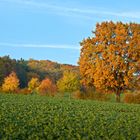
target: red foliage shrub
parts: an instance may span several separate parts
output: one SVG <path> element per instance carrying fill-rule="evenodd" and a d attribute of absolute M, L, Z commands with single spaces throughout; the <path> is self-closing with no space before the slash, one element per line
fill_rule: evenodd
<path fill-rule="evenodd" d="M 28 88 L 23 88 L 25 89 L 19 89 L 14 93 L 18 94 L 21 94 L 28 95 L 32 93 Z"/>
<path fill-rule="evenodd" d="M 38 88 L 39 93 L 42 95 L 49 95 L 54 96 L 57 90 L 55 83 L 54 85 L 53 82 L 49 79 L 47 78 L 43 80 Z"/>
<path fill-rule="evenodd" d="M 136 91 L 132 93 L 129 92 L 125 94 L 124 101 L 126 103 L 131 103 L 140 104 L 140 91 Z"/>
<path fill-rule="evenodd" d="M 103 101 L 108 101 L 109 99 L 109 98 L 108 94 L 103 93 L 95 90 L 96 89 L 90 88 L 88 89 L 84 92 L 77 90 L 79 91 L 74 92 L 73 97 L 77 99 L 89 99 Z"/>

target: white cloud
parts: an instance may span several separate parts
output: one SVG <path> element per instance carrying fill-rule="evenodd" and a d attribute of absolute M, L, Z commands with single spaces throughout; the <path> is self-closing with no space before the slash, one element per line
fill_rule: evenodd
<path fill-rule="evenodd" d="M 69 49 L 80 50 L 80 46 L 68 45 L 55 45 L 41 44 L 27 44 L 13 43 L 9 43 L 1 42 L 0 45 L 0 47 L 9 47 L 24 48 L 47 48 L 62 49 Z"/>
<path fill-rule="evenodd" d="M 3 1 L 9 2 L 16 3 L 18 4 L 30 6 L 36 8 L 44 9 L 49 10 L 56 13 L 57 14 L 61 14 L 67 16 L 77 16 L 89 19 L 93 18 L 93 15 L 97 15 L 112 16 L 118 17 L 131 18 L 135 18 L 140 19 L 140 11 L 136 11 L 135 13 L 135 11 L 131 12 L 130 11 L 120 12 L 105 11 L 105 9 L 103 10 L 99 9 L 101 10 L 95 10 L 98 8 L 94 9 L 82 8 L 70 7 L 72 8 L 68 7 L 60 6 L 52 4 L 48 4 L 44 2 L 45 3 L 39 2 L 38 2 L 31 0 L 5 0 Z"/>

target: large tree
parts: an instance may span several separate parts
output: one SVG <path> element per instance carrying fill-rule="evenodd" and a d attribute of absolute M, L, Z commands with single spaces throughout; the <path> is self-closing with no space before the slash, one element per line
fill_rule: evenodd
<path fill-rule="evenodd" d="M 133 23 L 125 24 L 121 23 L 123 22 L 112 23 L 114 22 L 103 22 L 101 23 L 96 25 L 96 29 L 94 33 L 93 31 L 93 36 L 83 40 L 81 43 L 82 48 L 81 51 L 79 62 L 80 67 L 80 71 L 82 78 L 82 83 L 87 86 L 94 86 L 98 89 L 105 91 L 113 91 L 116 95 L 116 100 L 120 102 L 120 95 L 125 89 L 129 89 L 133 87 L 134 79 L 137 79 L 133 76 L 140 70 L 140 24 Z"/>

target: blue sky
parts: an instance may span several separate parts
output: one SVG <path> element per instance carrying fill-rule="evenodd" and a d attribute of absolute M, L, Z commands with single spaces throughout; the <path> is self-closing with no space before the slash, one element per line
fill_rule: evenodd
<path fill-rule="evenodd" d="M 30 59 L 28 58 L 39 59 L 47 59 L 61 63 L 76 64 L 79 58 L 80 52 L 80 48 L 79 43 L 82 39 L 92 35 L 91 31 L 95 29 L 96 22 L 108 21 L 112 20 L 114 21 L 131 22 L 135 22 L 140 23 L 140 7 L 139 9 L 140 1 L 138 0 L 82 0 L 20 0 L 0 0 L 0 56 L 9 55 L 13 58 L 20 59 L 18 58 Z"/>

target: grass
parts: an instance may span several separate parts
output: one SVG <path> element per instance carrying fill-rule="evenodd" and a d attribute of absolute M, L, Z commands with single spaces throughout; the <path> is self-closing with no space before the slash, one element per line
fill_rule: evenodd
<path fill-rule="evenodd" d="M 35 139 L 70 139 L 68 140 L 77 139 L 94 139 L 101 140 L 99 139 L 110 140 L 131 139 L 135 140 L 136 139 L 140 140 L 140 105 L 132 105 L 119 103 L 103 102 L 87 100 L 76 100 L 67 98 L 49 97 L 33 95 L 10 95 L 0 94 L 0 139 Z"/>

